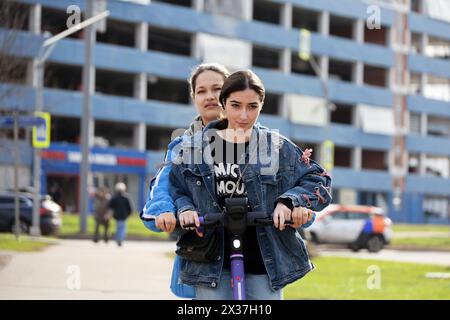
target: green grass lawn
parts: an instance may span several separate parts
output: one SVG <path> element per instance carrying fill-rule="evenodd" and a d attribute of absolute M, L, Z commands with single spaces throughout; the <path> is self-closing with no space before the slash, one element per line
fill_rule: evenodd
<path fill-rule="evenodd" d="M 25 235 L 20 235 L 19 239 L 17 240 L 14 234 L 8 233 L 0 233 L 0 250 L 16 251 L 25 252 L 37 251 L 41 250 L 46 247 L 56 242 L 53 241 L 44 241 L 31 238 Z"/>
<path fill-rule="evenodd" d="M 168 234 L 165 232 L 154 232 L 146 228 L 136 213 L 127 219 L 127 236 L 132 237 L 145 238 L 157 240 L 164 240 L 168 239 Z M 62 214 L 62 228 L 60 231 L 59 235 L 63 237 L 68 237 L 79 234 L 79 216 L 75 214 Z M 88 220 L 88 235 L 93 235 L 95 226 L 95 222 L 93 217 L 89 215 Z M 115 232 L 115 222 L 112 218 L 109 229 L 110 234 Z"/>
<path fill-rule="evenodd" d="M 401 247 L 416 246 L 425 249 L 441 249 L 450 250 L 450 237 L 409 237 L 405 238 L 392 238 L 392 246 L 403 246 Z"/>
<path fill-rule="evenodd" d="M 416 224 L 400 224 L 394 223 L 393 225 L 393 229 L 394 233 L 397 232 L 449 232 L 450 234 L 450 226 L 448 225 L 438 225 Z"/>
<path fill-rule="evenodd" d="M 394 236 L 392 240 L 391 245 L 396 248 L 423 249 L 429 249 L 446 250 L 450 251 L 450 226 L 446 225 L 424 225 L 402 224 L 394 224 L 393 226 Z M 413 233 L 408 236 L 407 232 Z M 412 234 L 417 232 L 420 234 Z"/>
<path fill-rule="evenodd" d="M 393 262 L 373 260 L 331 257 L 318 257 L 313 259 L 316 269 L 303 278 L 285 288 L 284 293 L 284 299 L 364 299 L 382 300 L 389 299 L 450 299 L 450 279 L 427 279 L 424 274 L 431 272 L 450 273 L 450 267 Z M 369 289 L 366 283 L 374 284 L 374 273 L 370 268 L 379 268 L 380 282 L 379 289 Z"/>

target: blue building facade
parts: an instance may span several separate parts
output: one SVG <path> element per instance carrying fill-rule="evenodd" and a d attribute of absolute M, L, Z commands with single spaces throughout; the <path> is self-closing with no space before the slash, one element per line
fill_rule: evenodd
<path fill-rule="evenodd" d="M 186 81 L 194 65 L 213 59 L 226 65 L 232 70 L 246 67 L 251 68 L 263 79 L 268 95 L 261 119 L 262 124 L 279 130 L 302 147 L 312 147 L 314 156 L 320 161 L 322 142 L 330 138 L 334 142 L 333 195 L 336 202 L 383 206 L 393 220 L 414 223 L 450 223 L 450 52 L 450 22 L 431 16 L 424 1 L 407 1 L 407 27 L 405 31 L 409 40 L 407 59 L 406 117 L 409 123 L 405 141 L 406 170 L 405 185 L 400 208 L 393 206 L 393 180 L 390 161 L 395 128 L 391 128 L 396 93 L 394 76 L 396 60 L 395 37 L 397 9 L 389 6 L 371 7 L 370 1 L 350 0 L 270 0 L 228 1 L 189 0 L 183 1 L 110 1 L 106 33 L 98 34 L 95 50 L 96 92 L 93 98 L 93 123 L 96 135 L 110 141 L 102 147 L 98 145 L 92 153 L 105 155 L 92 167 L 97 185 L 110 185 L 126 176 L 138 208 L 143 205 L 147 182 L 162 161 L 165 147 L 173 130 L 185 127 L 196 114 L 188 95 Z M 61 40 L 49 57 L 46 72 L 51 79 L 46 82 L 44 93 L 44 110 L 51 113 L 54 124 L 52 143 L 42 164 L 44 173 L 42 185 L 46 188 L 60 176 L 77 175 L 78 164 L 68 162 L 68 152 L 79 152 L 77 128 L 82 114 L 81 70 L 84 60 L 84 43 L 82 33 L 74 37 Z M 35 87 L 32 65 L 44 37 L 43 31 L 70 17 L 67 8 L 74 5 L 85 10 L 85 0 L 19 0 L 18 4 L 28 12 L 26 30 L 18 30 L 10 54 L 26 62 L 26 76 L 20 84 L 0 83 L 0 90 L 5 91 L 12 86 L 21 94 L 1 101 L 0 110 L 10 110 L 17 107 L 24 111 L 34 111 Z M 328 88 L 328 98 L 336 107 L 327 117 L 324 111 L 311 122 L 306 118 L 322 100 L 324 93 L 320 79 L 309 64 L 298 59 L 300 27 L 311 30 L 311 54 L 317 61 Z M 379 17 L 379 27 L 372 31 L 367 25 L 372 13 Z M 31 167 L 32 151 L 24 152 L 22 163 Z M 12 163 L 5 153 L 0 158 L 1 165 L 7 166 Z M 227 48 L 236 48 L 230 59 Z M 0 35 L 7 33 L 9 29 L 1 28 Z M 118 165 L 118 158 L 127 159 Z"/>

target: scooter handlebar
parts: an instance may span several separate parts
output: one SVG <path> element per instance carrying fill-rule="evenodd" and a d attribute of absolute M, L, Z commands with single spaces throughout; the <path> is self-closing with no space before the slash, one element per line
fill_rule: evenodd
<path fill-rule="evenodd" d="M 246 216 L 246 220 L 247 226 L 268 226 L 273 225 L 273 216 L 269 216 L 264 212 L 248 212 Z M 199 217 L 200 222 L 200 226 L 205 228 L 214 227 L 220 226 L 225 227 L 227 226 L 227 221 L 222 213 L 210 213 Z M 193 223 L 184 225 L 184 228 L 196 228 L 195 222 Z M 285 220 L 285 225 L 292 225 L 294 222 L 291 220 Z M 179 220 L 177 218 L 176 226 L 181 227 Z"/>

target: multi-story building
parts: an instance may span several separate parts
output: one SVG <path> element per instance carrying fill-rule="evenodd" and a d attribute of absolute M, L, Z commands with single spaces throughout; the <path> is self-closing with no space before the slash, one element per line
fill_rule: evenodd
<path fill-rule="evenodd" d="M 95 148 L 91 151 L 95 186 L 111 186 L 117 181 L 125 181 L 139 208 L 143 205 L 148 181 L 162 160 L 173 129 L 185 127 L 196 114 L 189 97 L 187 81 L 192 67 L 204 61 L 218 61 L 233 70 L 251 67 L 262 79 L 267 89 L 267 96 L 260 120 L 265 125 L 279 130 L 303 148 L 313 148 L 313 158 L 319 160 L 321 143 L 329 138 L 334 143 L 333 194 L 335 202 L 377 205 L 385 208 L 394 221 L 448 223 L 450 212 L 450 0 L 364 1 L 360 0 L 136 0 L 109 0 L 106 32 L 97 34 L 95 53 L 95 94 L 93 98 L 93 120 Z M 63 190 L 67 210 L 77 211 L 80 152 L 80 121 L 83 109 L 82 70 L 84 59 L 83 31 L 57 43 L 45 66 L 44 110 L 52 114 L 51 147 L 42 153 L 42 190 L 47 193 L 57 183 Z M 84 0 L 16 0 L 16 11 L 24 13 L 24 20 L 16 26 L 0 25 L 2 34 L 17 28 L 14 47 L 8 56 L 16 71 L 8 78 L 3 77 L 0 86 L 4 92 L 8 82 L 15 84 L 14 98 L 0 100 L 0 110 L 33 111 L 36 82 L 34 63 L 45 31 L 55 34 L 67 28 L 67 8 L 72 5 L 85 9 Z M 12 183 L 11 134 L 3 129 L 0 151 L 1 188 L 10 188 Z M 30 185 L 32 180 L 32 152 L 28 130 L 21 130 L 21 185 Z M 298 57 L 300 27 L 311 31 L 311 53 L 319 67 L 319 75 L 310 63 Z M 394 177 L 398 172 L 393 154 L 396 149 L 404 162 L 399 179 L 404 182 L 400 208 L 395 206 Z M 335 106 L 330 111 L 326 108 L 323 83 L 327 84 L 327 98 Z M 404 144 L 399 146 L 394 137 L 403 137 Z M 403 69 L 398 66 L 399 61 L 405 61 Z"/>

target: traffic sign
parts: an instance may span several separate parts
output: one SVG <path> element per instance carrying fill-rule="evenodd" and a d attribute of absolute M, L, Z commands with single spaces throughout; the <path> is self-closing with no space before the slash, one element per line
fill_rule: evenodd
<path fill-rule="evenodd" d="M 51 118 L 50 113 L 46 112 L 35 112 L 35 116 L 44 120 L 43 124 L 37 126 L 33 126 L 32 131 L 32 139 L 33 147 L 36 148 L 48 148 L 50 145 L 50 131 L 51 129 L 50 124 Z"/>
<path fill-rule="evenodd" d="M 309 30 L 302 28 L 301 30 L 300 28 L 299 45 L 299 53 L 298 51 L 299 58 L 305 61 L 309 61 L 310 60 L 311 46 L 311 33 Z"/>
<path fill-rule="evenodd" d="M 43 125 L 45 121 L 41 118 L 34 117 L 30 116 L 18 116 L 17 119 L 17 123 L 19 128 L 24 128 L 32 126 Z M 0 128 L 4 128 L 11 129 L 14 127 L 14 116 L 6 116 L 0 118 Z"/>
<path fill-rule="evenodd" d="M 334 166 L 334 143 L 330 140 L 325 140 L 322 145 L 322 164 L 325 169 L 330 172 L 333 168 Z"/>

